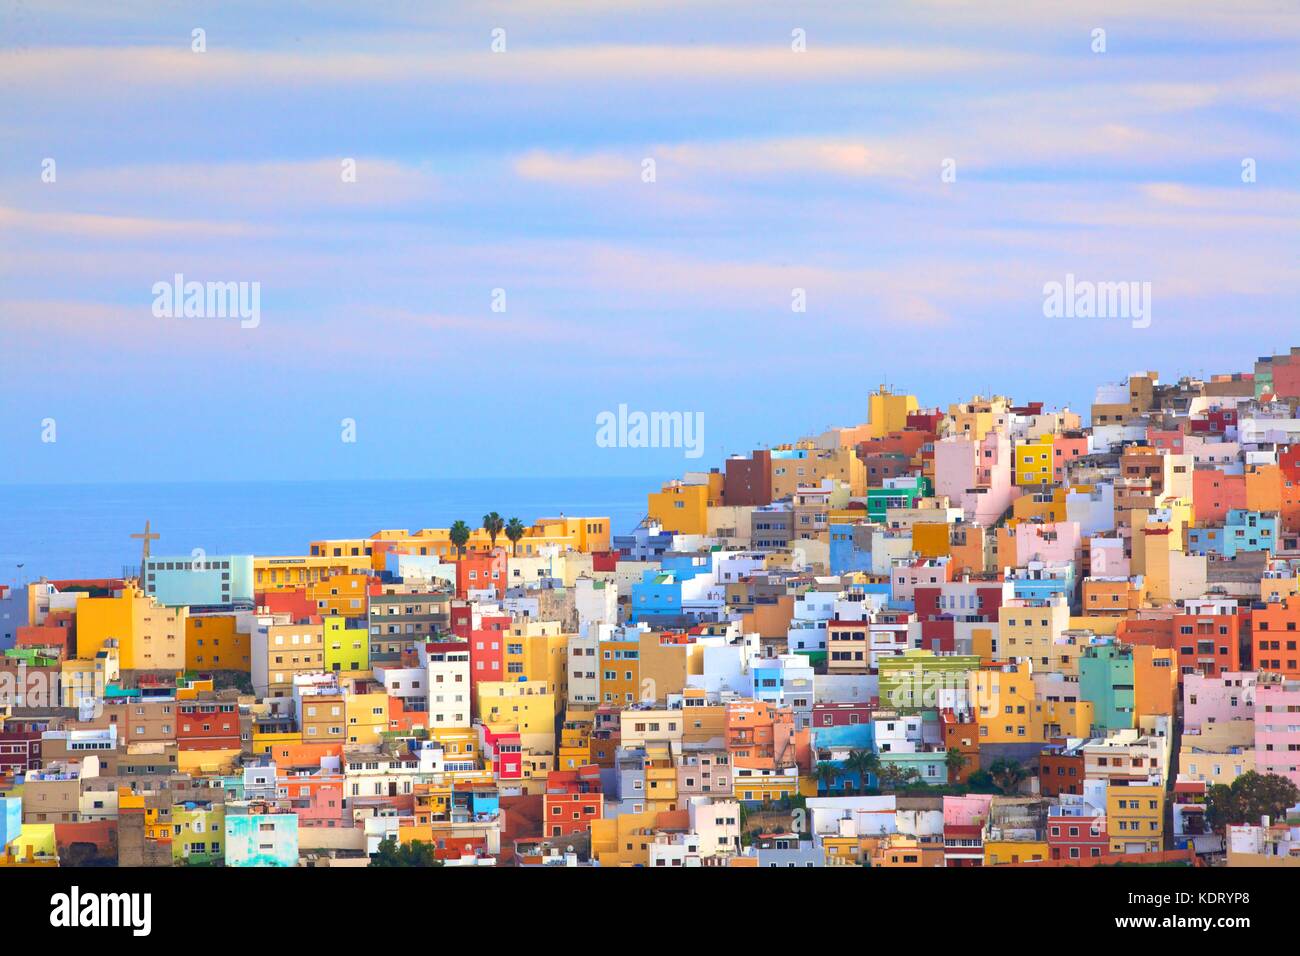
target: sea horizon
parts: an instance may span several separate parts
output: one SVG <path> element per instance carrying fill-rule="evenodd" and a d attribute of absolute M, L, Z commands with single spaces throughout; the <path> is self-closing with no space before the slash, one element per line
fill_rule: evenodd
<path fill-rule="evenodd" d="M 664 479 L 653 476 L 600 477 L 570 476 L 400 479 L 239 479 L 141 482 L 11 483 L 0 485 L 0 582 L 16 586 L 45 578 L 114 577 L 139 564 L 140 541 L 129 536 L 142 530 L 147 519 L 160 537 L 151 544 L 154 555 L 188 555 L 197 547 L 209 554 L 302 554 L 314 539 L 365 537 L 382 529 L 444 527 L 460 519 L 475 528 L 490 510 L 531 524 L 536 518 L 570 515 L 609 517 L 614 534 L 629 532 L 645 516 L 646 495 Z"/>

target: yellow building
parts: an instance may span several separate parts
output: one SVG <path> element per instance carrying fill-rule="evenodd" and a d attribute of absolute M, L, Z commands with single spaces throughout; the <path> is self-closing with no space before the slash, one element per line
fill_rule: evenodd
<path fill-rule="evenodd" d="M 1057 643 L 1068 628 L 1070 619 L 1068 602 L 1059 596 L 1057 601 L 1014 599 L 999 608 L 998 650 L 1002 660 L 1030 658 L 1038 671 L 1052 671 L 1056 669 Z"/>
<path fill-rule="evenodd" d="M 736 799 L 747 802 L 773 802 L 797 796 L 799 792 L 799 779 L 796 767 L 770 769 L 766 768 L 743 768 L 738 766 L 733 773 L 733 793 Z"/>
<path fill-rule="evenodd" d="M 984 843 L 984 866 L 1013 865 L 1044 861 L 1050 859 L 1050 851 L 1045 840 L 991 840 Z"/>
<path fill-rule="evenodd" d="M 189 610 L 185 607 L 169 608 L 159 604 L 132 584 L 128 584 L 117 595 L 110 597 L 80 597 L 76 603 L 78 657 L 93 659 L 100 651 L 116 642 L 119 661 L 122 670 L 186 670 L 186 625 Z"/>
<path fill-rule="evenodd" d="M 368 614 L 368 602 L 367 589 L 369 578 L 366 574 L 346 574 L 331 577 L 308 585 L 306 589 L 306 598 L 315 604 L 321 616 L 338 616 L 344 618 L 365 618 Z"/>
<path fill-rule="evenodd" d="M 641 684 L 639 655 L 640 645 L 639 639 L 625 640 L 603 640 L 598 642 L 598 651 L 600 662 L 598 673 L 599 683 L 599 700 L 604 703 L 626 706 L 642 699 L 643 689 Z"/>
<path fill-rule="evenodd" d="M 302 734 L 296 731 L 278 732 L 262 732 L 254 730 L 250 747 L 252 754 L 257 755 L 274 753 L 285 748 L 299 747 L 303 742 Z"/>
<path fill-rule="evenodd" d="M 234 670 L 249 672 L 251 668 L 250 633 L 237 631 L 235 615 L 202 615 L 189 617 L 186 621 L 186 666 L 197 670 Z"/>
<path fill-rule="evenodd" d="M 1156 784 L 1128 784 L 1112 779 L 1107 786 L 1107 827 L 1111 853 L 1118 854 L 1133 852 L 1154 852 L 1163 849 L 1165 792 L 1163 786 Z"/>
<path fill-rule="evenodd" d="M 576 712 L 571 709 L 566 713 L 566 719 L 561 726 L 557 770 L 574 770 L 592 763 L 591 752 L 591 735 L 593 728 L 592 712 Z"/>
<path fill-rule="evenodd" d="M 544 681 L 482 681 L 477 684 L 478 706 L 477 711 L 483 723 L 496 732 L 512 726 L 520 735 L 522 747 L 535 750 L 546 749 L 553 753 L 555 736 L 556 695 Z M 545 746 L 548 740 L 552 746 Z"/>
<path fill-rule="evenodd" d="M 58 851 L 54 824 L 24 823 L 18 835 L 6 847 L 0 847 L 0 868 L 9 867 L 54 867 L 58 865 Z"/>
<path fill-rule="evenodd" d="M 665 742 L 645 744 L 645 764 L 646 808 L 661 811 L 677 810 L 677 771 L 672 748 Z"/>
<path fill-rule="evenodd" d="M 1054 436 L 1047 434 L 1035 439 L 1016 443 L 1014 455 L 1015 471 L 1015 481 L 1018 486 L 1024 487 L 1049 485 L 1054 484 Z"/>
<path fill-rule="evenodd" d="M 372 571 L 371 558 L 368 550 L 354 555 L 350 553 L 352 548 L 339 549 L 348 552 L 337 556 L 316 555 L 294 556 L 255 556 L 253 560 L 254 592 L 277 591 L 306 587 L 334 576 L 359 573 L 364 574 Z"/>
<path fill-rule="evenodd" d="M 443 748 L 444 761 L 473 768 L 464 770 L 449 771 L 449 776 L 454 777 L 459 785 L 461 778 L 476 780 L 484 773 L 482 755 L 478 733 L 474 728 L 456 728 L 442 727 L 429 730 L 430 739 L 437 742 Z M 488 781 L 492 780 L 489 772 Z"/>
<path fill-rule="evenodd" d="M 1020 742 L 1043 742 L 1041 718 L 1035 706 L 1036 697 L 1031 664 L 1023 661 L 1009 662 L 996 669 L 984 669 L 971 672 L 968 676 L 968 689 L 975 710 L 980 745 Z"/>
<path fill-rule="evenodd" d="M 382 741 L 380 735 L 388 729 L 388 710 L 389 696 L 383 691 L 360 694 L 349 694 L 346 699 L 347 741 L 348 745 L 365 745 L 378 744 Z"/>
<path fill-rule="evenodd" d="M 560 623 L 556 621 L 522 621 L 511 626 L 504 641 L 503 666 L 508 679 L 517 680 L 521 677 L 528 681 L 545 683 L 558 702 L 567 698 L 567 648 L 568 636 L 562 633 Z"/>
<path fill-rule="evenodd" d="M 880 385 L 877 392 L 868 396 L 868 408 L 867 437 L 876 438 L 905 429 L 908 415 L 919 408 L 916 395 L 894 394 L 886 385 Z"/>
<path fill-rule="evenodd" d="M 916 522 L 911 525 L 913 551 L 923 558 L 947 557 L 950 553 L 950 526 L 945 522 Z"/>
<path fill-rule="evenodd" d="M 647 513 L 649 518 L 659 523 L 665 531 L 694 535 L 706 535 L 708 528 L 708 485 L 688 485 L 676 480 L 665 484 L 660 491 L 648 494 Z"/>
<path fill-rule="evenodd" d="M 654 842 L 655 826 L 659 814 L 655 810 L 636 813 L 623 813 L 612 819 L 593 819 L 590 824 L 592 858 L 598 860 L 602 867 L 617 867 L 646 866 L 649 858 L 649 846 Z"/>
<path fill-rule="evenodd" d="M 117 682 L 120 678 L 119 662 L 116 649 L 108 648 L 92 659 L 73 658 L 60 662 L 60 689 L 63 707 L 76 708 L 87 698 L 102 698 L 108 684 Z M 0 718 L 0 728 L 4 719 Z"/>
<path fill-rule="evenodd" d="M 1008 407 L 1007 400 L 1001 396 L 988 399 L 976 396 L 971 402 L 950 405 L 949 410 L 950 423 L 946 435 L 966 437 L 977 443 L 983 440 L 987 432 L 1006 423 Z"/>
<path fill-rule="evenodd" d="M 1035 711 L 1036 723 L 1040 729 L 1044 742 L 1063 737 L 1087 738 L 1091 735 L 1095 712 L 1093 702 L 1079 699 L 1063 700 L 1048 700 L 1035 701 Z"/>

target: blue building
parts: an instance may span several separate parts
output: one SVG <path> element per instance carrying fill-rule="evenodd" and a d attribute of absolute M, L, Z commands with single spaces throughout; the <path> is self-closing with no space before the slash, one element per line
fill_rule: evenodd
<path fill-rule="evenodd" d="M 1278 517 L 1244 509 L 1231 509 L 1228 513 L 1223 527 L 1201 527 L 1188 529 L 1187 553 L 1211 554 L 1230 559 L 1242 552 L 1274 551 L 1277 547 Z"/>
<path fill-rule="evenodd" d="M 836 575 L 858 571 L 869 572 L 871 568 L 870 537 L 871 524 L 853 521 L 845 523 L 832 522 L 829 526 L 829 557 L 831 574 Z"/>
<path fill-rule="evenodd" d="M 166 606 L 234 606 L 252 608 L 254 599 L 253 557 L 249 555 L 210 556 L 199 553 L 193 556 L 171 557 L 151 556 L 142 567 L 141 577 L 145 591 Z"/>
<path fill-rule="evenodd" d="M 1048 602 L 1057 594 L 1063 594 L 1069 602 L 1072 598 L 1075 587 L 1075 571 L 1073 565 L 1045 565 L 1040 562 L 1031 562 L 1027 568 L 1012 569 L 1006 579 L 1013 584 L 1013 596 L 1018 599 L 1023 599 Z"/>
<path fill-rule="evenodd" d="M 677 616 L 682 614 L 682 585 L 678 576 L 675 572 L 650 570 L 643 572 L 643 580 L 631 586 L 631 605 L 627 619 L 633 623 L 650 618 L 665 616 Z"/>
<path fill-rule="evenodd" d="M 2 855 L 5 847 L 20 835 L 22 827 L 22 802 L 20 797 L 11 796 L 9 797 L 0 797 L 0 855 Z"/>
<path fill-rule="evenodd" d="M 296 867 L 298 863 L 299 847 L 298 816 L 293 813 L 273 813 L 263 805 L 236 805 L 228 805 L 224 824 L 226 848 L 225 865 L 232 867 Z"/>
<path fill-rule="evenodd" d="M 853 751 L 875 752 L 874 724 L 868 723 L 812 728 L 812 743 L 813 765 L 828 763 L 836 767 L 839 772 L 835 778 L 829 781 L 818 780 L 818 795 L 840 795 L 856 793 L 877 785 L 878 781 L 872 775 L 862 780 L 862 774 L 846 765 L 846 760 Z"/>

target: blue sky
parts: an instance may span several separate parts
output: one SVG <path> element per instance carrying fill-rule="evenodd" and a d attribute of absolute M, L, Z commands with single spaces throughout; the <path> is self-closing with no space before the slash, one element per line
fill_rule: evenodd
<path fill-rule="evenodd" d="M 674 473 L 701 465 L 678 452 L 597 447 L 595 415 L 618 408 L 704 412 L 707 464 L 723 455 L 862 420 L 868 391 L 885 381 L 942 406 L 988 389 L 1084 411 L 1095 385 L 1150 367 L 1165 374 L 1249 370 L 1255 357 L 1298 343 L 1300 12 L 1263 0 L 1045 4 L 924 0 L 912 3 L 634 3 L 630 2 L 93 4 L 0 2 L 0 482 Z M 1122 319 L 1044 319 L 1042 285 L 1065 277 L 1152 283 L 1152 327 L 1138 330 Z M 154 318 L 151 287 L 173 277 L 261 284 L 261 324 Z M 791 289 L 806 289 L 807 312 L 791 312 Z M 340 441 L 341 419 L 355 419 L 357 442 Z M 191 51 L 193 29 L 206 30 L 206 53 Z M 1244 158 L 1256 161 L 1257 182 L 1241 182 Z M 57 442 L 40 441 L 45 418 L 56 421 Z M 356 183 L 339 175 L 346 158 L 356 159 Z M 506 312 L 490 309 L 496 288 L 506 289 Z M 506 52 L 489 49 L 496 28 L 505 30 Z M 44 159 L 56 160 L 56 181 L 42 182 Z M 940 181 L 944 160 L 955 161 L 956 182 Z M 806 52 L 790 49 L 793 30 L 805 31 Z M 1096 28 L 1105 29 L 1106 52 L 1092 52 Z M 642 181 L 644 159 L 655 160 L 655 182 Z"/>

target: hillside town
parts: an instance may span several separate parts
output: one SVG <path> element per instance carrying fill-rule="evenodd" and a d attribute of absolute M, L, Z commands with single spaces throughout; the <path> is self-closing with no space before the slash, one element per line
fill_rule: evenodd
<path fill-rule="evenodd" d="M 773 443 L 649 488 L 643 521 L 617 529 L 606 516 L 469 516 L 447 528 L 383 529 L 363 538 L 310 540 L 297 555 L 153 553 L 160 531 L 148 525 L 121 548 L 140 562 L 110 577 L 0 585 L 0 867 L 111 866 L 835 867 L 1300 866 L 1300 347 L 1240 370 L 1165 382 L 1152 370 L 1099 386 L 1087 415 L 1023 397 L 979 395 L 942 409 L 884 385 L 864 396 L 861 423 Z"/>

